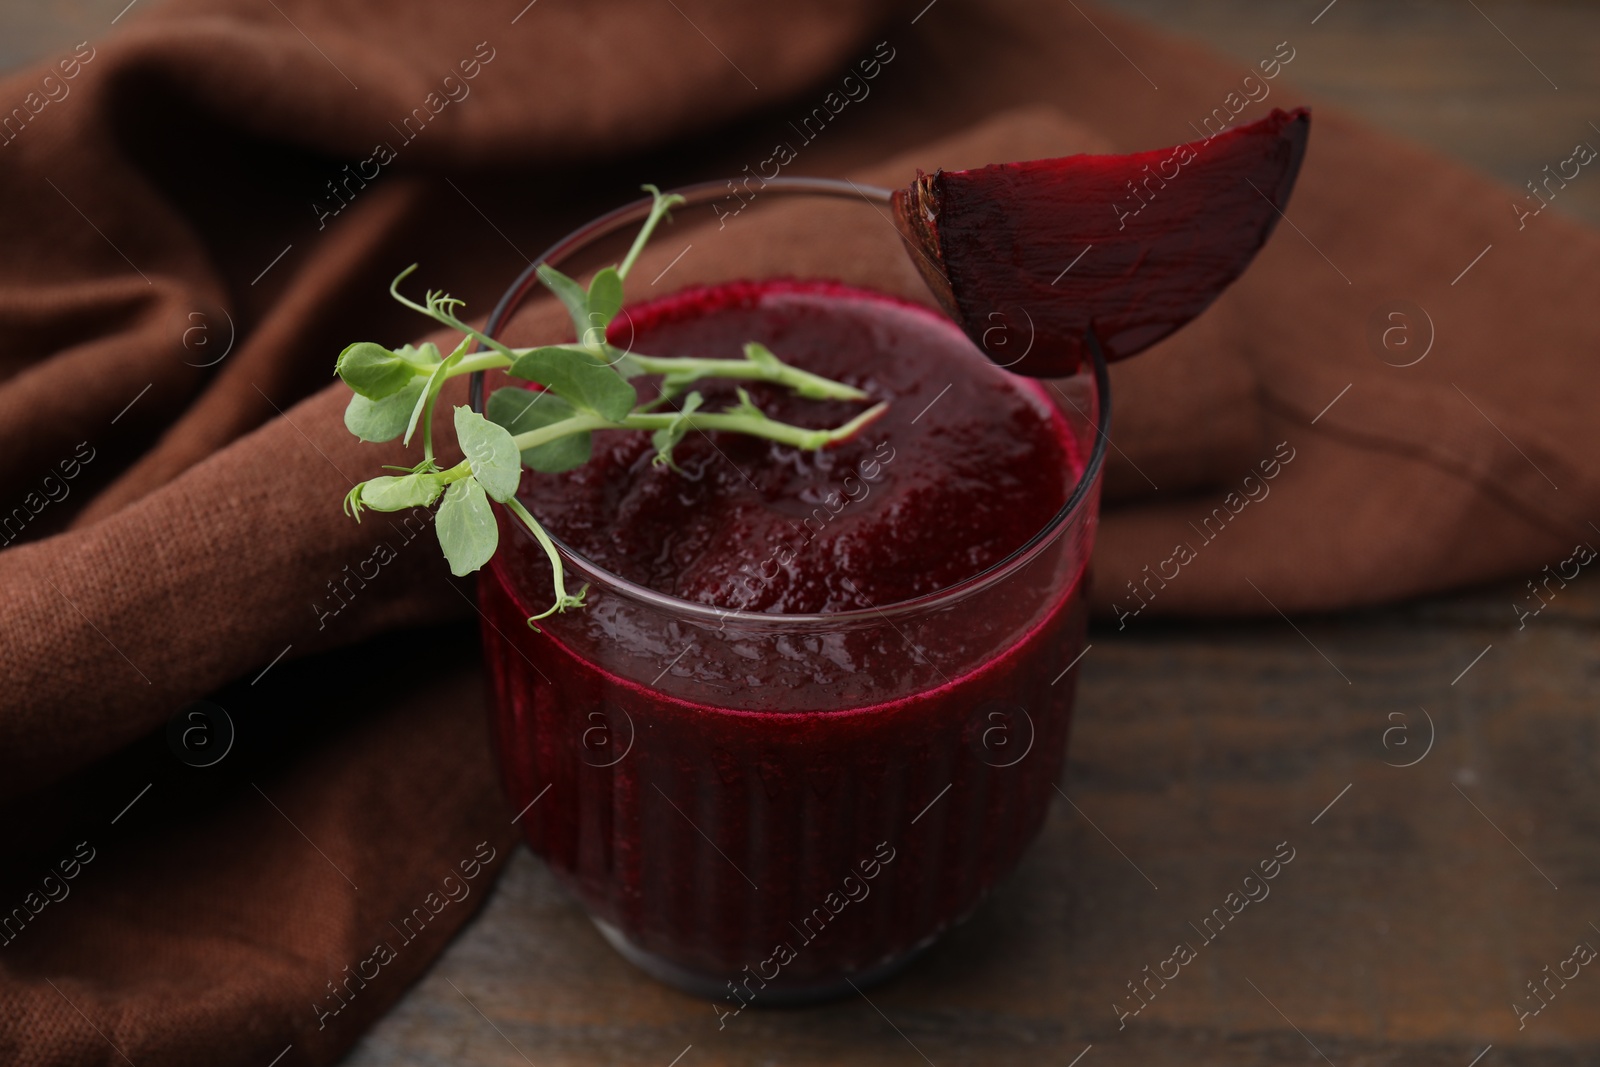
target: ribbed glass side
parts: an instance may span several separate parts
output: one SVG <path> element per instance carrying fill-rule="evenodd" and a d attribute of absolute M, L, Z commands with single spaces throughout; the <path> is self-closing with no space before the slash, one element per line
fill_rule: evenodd
<path fill-rule="evenodd" d="M 600 663 L 574 655 L 554 633 L 531 632 L 496 578 L 485 575 L 480 594 L 495 701 L 495 735 L 511 804 L 530 845 L 592 914 L 610 925 L 636 948 L 719 985 L 730 980 L 750 992 L 806 989 L 874 969 L 916 948 L 968 913 L 991 886 L 1013 868 L 1042 823 L 1063 758 L 1076 678 L 1059 674 L 1081 647 L 1084 623 L 1081 589 L 1070 589 L 1021 639 L 986 664 L 915 693 L 864 708 L 828 713 L 756 713 L 694 704 L 609 673 Z"/>

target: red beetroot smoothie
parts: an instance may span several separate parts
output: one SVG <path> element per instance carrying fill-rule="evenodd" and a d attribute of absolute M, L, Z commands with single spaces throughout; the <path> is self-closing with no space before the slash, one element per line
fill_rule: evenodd
<path fill-rule="evenodd" d="M 597 586 L 587 608 L 525 626 L 549 602 L 549 566 L 531 539 L 502 521 L 503 547 L 479 589 L 497 708 L 496 739 L 513 805 L 530 843 L 630 957 L 678 982 L 757 1004 L 847 987 L 843 977 L 870 981 L 960 918 L 1016 863 L 1041 824 L 1064 753 L 1074 679 L 1058 677 L 1082 645 L 1084 571 L 1093 523 L 1080 524 L 995 587 L 936 611 L 905 613 L 891 606 L 962 585 L 1025 546 L 1060 512 L 1084 471 L 1085 448 L 1038 384 L 997 371 L 949 321 L 918 307 L 835 283 L 778 282 L 724 284 L 633 306 L 612 325 L 612 343 L 655 354 L 738 359 L 745 341 L 761 341 L 786 361 L 892 401 L 887 414 L 852 441 L 814 454 L 745 436 L 690 433 L 674 454 L 682 473 L 654 466 L 647 433 L 597 433 L 591 463 L 561 475 L 524 474 L 520 497 L 558 539 L 600 568 L 633 584 L 711 609 L 685 619 Z M 863 405 L 800 399 L 783 389 L 751 384 L 750 396 L 772 418 L 819 428 L 850 419 Z M 701 387 L 711 411 L 734 400 L 732 384 Z M 847 614 L 787 627 L 786 616 Z"/>

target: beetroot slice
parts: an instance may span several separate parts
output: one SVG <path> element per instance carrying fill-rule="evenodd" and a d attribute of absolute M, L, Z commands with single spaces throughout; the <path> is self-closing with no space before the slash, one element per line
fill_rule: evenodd
<path fill-rule="evenodd" d="M 1085 358 L 1090 332 L 1111 362 L 1136 354 L 1190 322 L 1242 273 L 1268 238 L 1286 205 L 1304 154 L 1311 116 L 1304 108 L 1288 113 L 1275 109 L 1269 117 L 1204 140 L 1153 151 L 1124 155 L 1082 155 L 923 175 L 892 197 L 897 223 L 921 272 L 944 307 L 991 360 L 1017 373 L 1038 377 L 1070 376 Z"/>

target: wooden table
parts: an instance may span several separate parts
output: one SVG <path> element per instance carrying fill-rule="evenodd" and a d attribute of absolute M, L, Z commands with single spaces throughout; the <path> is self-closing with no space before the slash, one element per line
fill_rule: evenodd
<path fill-rule="evenodd" d="M 619 958 L 530 856 L 518 854 L 482 915 L 347 1059 L 347 1067 L 539 1064 L 1029 1064 L 1400 1064 L 1456 1067 L 1600 1062 L 1600 968 L 1585 967 L 1519 1030 L 1512 1004 L 1584 940 L 1600 948 L 1600 727 L 1593 712 L 1600 582 L 1584 579 L 1518 630 L 1522 582 L 1416 605 L 1296 623 L 1142 625 L 1125 634 L 1097 629 L 1086 661 L 1065 792 L 1025 864 L 979 913 L 901 977 L 858 998 L 816 1008 L 745 1012 L 720 1032 L 711 1006 L 656 984 Z M 1585 4 L 1411 3 L 1256 0 L 1122 0 L 1114 6 L 1193 32 L 1247 61 L 1289 18 L 1317 25 L 1297 42 L 1296 75 L 1304 88 L 1519 185 L 1600 116 L 1600 9 Z M 79 24 L 107 22 L 123 0 L 80 0 L 48 11 L 13 8 L 0 15 L 1 65 L 80 39 Z M 1196 930 L 1283 841 L 1294 854 L 1269 889 L 1209 941 Z M 1129 984 L 1162 967 L 1180 941 L 1195 955 L 1135 1016 Z M 1555 207 L 1600 224 L 1600 180 L 1565 192 Z"/>

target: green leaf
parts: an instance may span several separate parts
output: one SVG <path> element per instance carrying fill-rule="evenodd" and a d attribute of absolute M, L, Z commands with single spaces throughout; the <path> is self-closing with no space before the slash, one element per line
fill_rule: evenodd
<path fill-rule="evenodd" d="M 590 284 L 587 300 L 590 322 L 602 331 L 602 336 L 596 339 L 603 342 L 603 331 L 620 310 L 623 302 L 623 280 L 615 268 L 607 267 L 596 273 Z"/>
<path fill-rule="evenodd" d="M 391 512 L 432 504 L 446 488 L 440 473 L 411 473 L 403 476 L 383 476 L 361 483 L 359 495 L 352 502 L 376 511 Z"/>
<path fill-rule="evenodd" d="M 606 343 L 602 349 L 602 357 L 607 364 L 625 379 L 629 379 L 640 376 L 644 372 L 638 361 L 627 351 Z"/>
<path fill-rule="evenodd" d="M 537 391 L 510 386 L 498 390 L 490 396 L 486 409 L 488 418 L 515 436 L 574 418 L 577 413 L 570 403 L 553 392 Z M 586 432 L 572 434 L 521 452 L 521 462 L 532 470 L 547 473 L 559 473 L 581 466 L 589 461 L 592 453 L 592 435 Z"/>
<path fill-rule="evenodd" d="M 336 364 L 336 374 L 358 394 L 372 400 L 380 400 L 401 390 L 417 373 L 416 366 L 397 353 L 371 342 L 358 342 L 344 349 Z"/>
<path fill-rule="evenodd" d="M 536 271 L 540 280 L 558 299 L 566 309 L 573 323 L 577 339 L 581 342 L 590 326 L 588 295 L 576 281 L 547 264 L 540 264 Z"/>
<path fill-rule="evenodd" d="M 431 370 L 433 366 L 440 362 L 442 357 L 436 345 L 430 342 L 426 342 L 419 349 L 408 344 L 394 351 L 396 355 L 416 366 Z"/>
<path fill-rule="evenodd" d="M 403 443 L 409 445 L 420 419 L 428 412 L 443 386 L 447 372 L 464 355 L 470 339 L 463 339 L 462 343 L 447 357 L 436 366 L 426 380 L 424 391 L 417 399 L 407 422 Z"/>
<path fill-rule="evenodd" d="M 421 377 L 416 377 L 399 391 L 375 402 L 357 393 L 352 396 L 344 416 L 345 426 L 356 436 L 368 442 L 384 442 L 392 440 L 405 433 L 411 412 L 422 397 L 425 383 Z"/>
<path fill-rule="evenodd" d="M 463 576 L 480 568 L 493 556 L 498 543 L 498 526 L 484 489 L 475 478 L 467 477 L 450 485 L 438 510 L 435 523 L 438 539 L 454 575 Z"/>
<path fill-rule="evenodd" d="M 657 453 L 652 462 L 657 466 L 665 465 L 678 472 L 683 473 L 673 460 L 672 455 L 673 450 L 682 440 L 689 430 L 689 417 L 702 405 L 703 397 L 699 392 L 692 392 L 686 397 L 682 406 L 677 415 L 668 426 L 655 432 L 652 436 L 652 444 Z"/>
<path fill-rule="evenodd" d="M 474 476 L 489 497 L 503 503 L 515 495 L 521 475 L 520 455 L 511 434 L 503 427 L 486 419 L 466 406 L 457 406 L 454 410 L 454 423 L 458 441 Z"/>
<path fill-rule="evenodd" d="M 620 375 L 601 358 L 581 349 L 549 346 L 532 350 L 518 357 L 509 370 L 510 375 L 540 383 L 564 397 L 580 410 L 591 412 L 610 421 L 619 421 L 629 414 L 637 402 L 637 392 Z"/>

